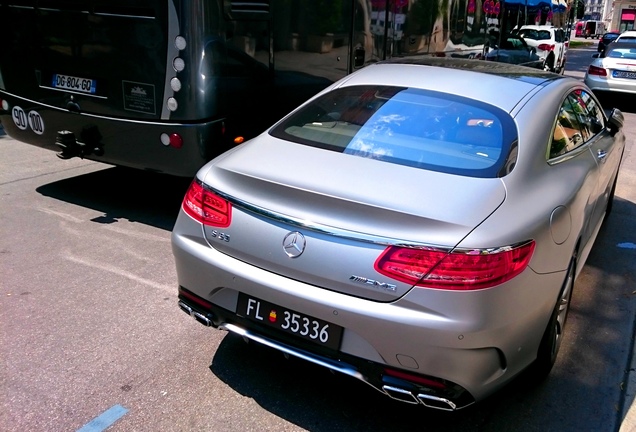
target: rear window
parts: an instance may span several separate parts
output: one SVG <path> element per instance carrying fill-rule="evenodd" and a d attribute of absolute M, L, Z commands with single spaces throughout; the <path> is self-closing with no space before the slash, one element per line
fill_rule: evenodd
<path fill-rule="evenodd" d="M 519 35 L 524 38 L 527 39 L 540 41 L 541 40 L 551 40 L 551 33 L 547 30 L 524 29 L 519 31 Z"/>
<path fill-rule="evenodd" d="M 507 174 L 514 165 L 513 155 L 516 142 L 516 127 L 512 118 L 502 110 L 484 103 L 452 95 L 410 88 L 387 86 L 354 86 L 334 90 L 309 103 L 274 127 L 269 133 L 273 136 L 297 143 L 339 152 L 353 156 L 369 158 L 412 167 L 477 177 L 495 177 Z"/>
<path fill-rule="evenodd" d="M 606 57 L 613 58 L 620 58 L 625 59 L 636 60 L 636 48 L 613 47 L 606 53 Z"/>

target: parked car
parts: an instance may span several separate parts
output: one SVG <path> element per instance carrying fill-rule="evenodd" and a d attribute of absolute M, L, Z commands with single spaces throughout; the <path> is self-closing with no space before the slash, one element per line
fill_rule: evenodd
<path fill-rule="evenodd" d="M 636 42 L 636 31 L 625 31 L 618 36 L 615 41 L 628 42 Z"/>
<path fill-rule="evenodd" d="M 608 46 L 604 53 L 592 55 L 595 59 L 589 66 L 584 79 L 585 84 L 596 93 L 605 92 L 636 94 L 636 43 L 618 41 L 613 43 Z"/>
<path fill-rule="evenodd" d="M 545 25 L 524 25 L 515 32 L 524 39 L 529 46 L 535 48 L 537 54 L 541 59 L 545 70 L 563 74 L 565 69 L 566 59 L 566 54 L 569 42 L 563 29 Z"/>
<path fill-rule="evenodd" d="M 543 61 L 536 53 L 536 49 L 529 46 L 524 39 L 517 35 L 507 34 L 500 42 L 498 34 L 492 37 L 485 55 L 486 60 L 513 64 L 517 64 L 534 68 L 543 69 Z"/>
<path fill-rule="evenodd" d="M 597 48 L 598 53 L 599 52 L 603 52 L 604 49 L 612 42 L 617 39 L 620 34 L 619 32 L 607 32 L 603 34 L 599 40 Z"/>
<path fill-rule="evenodd" d="M 376 63 L 347 76 L 314 97 L 258 137 L 227 152 L 202 167 L 187 192 L 171 236 L 177 272 L 180 309 L 204 325 L 216 327 L 365 382 L 394 399 L 448 411 L 460 409 L 488 396 L 524 370 L 538 379 L 548 374 L 558 353 L 575 284 L 605 217 L 609 214 L 625 143 L 622 114 L 615 109 L 608 119 L 590 90 L 579 80 L 521 66 L 475 60 L 411 57 Z"/>

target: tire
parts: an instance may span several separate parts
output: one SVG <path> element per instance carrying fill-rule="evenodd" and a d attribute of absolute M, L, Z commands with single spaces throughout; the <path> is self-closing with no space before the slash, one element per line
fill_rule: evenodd
<path fill-rule="evenodd" d="M 561 74 L 559 75 L 564 75 L 566 63 L 565 60 L 563 60 L 560 67 L 559 71 L 557 73 Z"/>
<path fill-rule="evenodd" d="M 550 372 L 555 362 L 560 349 L 569 310 L 574 283 L 576 268 L 576 255 L 573 255 L 569 265 L 565 279 L 556 304 L 549 321 L 543 336 L 538 350 L 537 357 L 529 372 L 532 379 L 537 380 L 541 380 L 546 378 Z"/>
<path fill-rule="evenodd" d="M 547 71 L 554 72 L 554 58 L 553 56 L 549 56 L 546 60 L 544 64 L 544 71 Z"/>
<path fill-rule="evenodd" d="M 607 219 L 611 213 L 613 208 L 613 204 L 618 176 L 618 172 L 617 171 L 616 177 L 612 185 L 608 199 L 608 200 L 605 213 L 605 220 L 608 220 Z"/>

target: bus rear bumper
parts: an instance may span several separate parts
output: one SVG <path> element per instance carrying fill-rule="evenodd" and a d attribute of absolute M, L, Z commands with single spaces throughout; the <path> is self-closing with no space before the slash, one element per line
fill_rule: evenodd
<path fill-rule="evenodd" d="M 72 112 L 16 97 L 0 91 L 0 99 L 4 106 L 0 111 L 0 120 L 7 135 L 19 141 L 57 152 L 63 160 L 76 156 L 109 164 L 164 173 L 177 176 L 192 177 L 203 164 L 230 147 L 222 135 L 223 119 L 185 124 L 167 122 L 130 120 Z M 66 137 L 66 144 L 60 145 L 60 133 Z M 71 136 L 76 144 L 70 144 Z M 68 146 L 65 154 L 64 145 Z"/>

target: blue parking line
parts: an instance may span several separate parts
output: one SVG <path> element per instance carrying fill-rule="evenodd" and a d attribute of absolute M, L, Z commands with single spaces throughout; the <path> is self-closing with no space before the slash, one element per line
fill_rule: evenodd
<path fill-rule="evenodd" d="M 89 422 L 76 432 L 102 432 L 113 424 L 129 411 L 120 405 L 115 405 L 107 410 L 103 413 Z"/>

